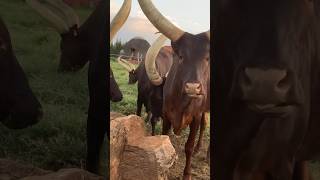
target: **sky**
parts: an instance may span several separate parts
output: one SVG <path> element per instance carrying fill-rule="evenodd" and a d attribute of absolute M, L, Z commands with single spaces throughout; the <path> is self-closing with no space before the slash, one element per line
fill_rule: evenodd
<path fill-rule="evenodd" d="M 166 17 L 172 22 L 177 25 L 183 30 L 193 34 L 201 33 L 210 29 L 210 0 L 152 0 L 153 3 L 162 14 Z M 160 34 L 154 34 L 157 30 L 149 21 L 143 13 L 139 5 L 138 0 L 132 0 L 132 4 L 131 11 L 129 15 L 128 19 L 122 27 L 118 32 L 114 38 L 113 41 L 119 40 L 123 42 L 126 42 L 135 37 L 141 37 L 147 40 L 151 44 Z M 110 0 L 110 23 L 113 18 L 120 8 L 124 0 Z M 169 44 L 168 40 L 165 44 Z"/>

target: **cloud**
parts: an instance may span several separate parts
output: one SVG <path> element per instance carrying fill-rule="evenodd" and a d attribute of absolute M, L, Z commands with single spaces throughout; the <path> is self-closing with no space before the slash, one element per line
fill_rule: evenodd
<path fill-rule="evenodd" d="M 116 0 L 110 0 L 110 17 L 111 15 L 112 19 L 119 10 L 121 6 L 114 1 Z"/>
<path fill-rule="evenodd" d="M 133 8 L 131 11 L 129 16 L 127 20 L 123 26 L 116 35 L 113 41 L 120 40 L 123 42 L 129 41 L 131 39 L 137 36 L 140 36 L 144 38 L 150 43 L 152 43 L 159 35 L 154 33 L 159 31 L 154 27 L 144 14 L 140 7 L 137 7 L 137 9 Z M 179 21 L 172 17 L 165 15 L 164 15 L 169 21 L 175 25 L 183 30 L 187 31 L 191 33 L 198 33 L 203 32 L 208 30 L 198 22 L 193 21 L 190 19 L 179 19 Z M 121 4 L 117 3 L 116 0 L 111 0 L 110 3 L 110 20 L 112 20 L 115 15 L 119 10 L 121 6 Z"/>

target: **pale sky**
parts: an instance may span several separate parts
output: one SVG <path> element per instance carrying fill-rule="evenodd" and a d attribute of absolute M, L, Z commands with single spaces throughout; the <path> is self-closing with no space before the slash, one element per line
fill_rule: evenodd
<path fill-rule="evenodd" d="M 200 33 L 206 31 L 210 29 L 210 0 L 152 0 L 153 4 L 157 7 L 160 12 L 172 22 L 177 25 L 185 31 L 194 34 Z M 133 38 L 137 36 L 142 37 L 147 40 L 151 44 L 160 34 L 153 34 L 158 31 L 149 21 L 143 13 L 141 9 L 137 0 L 132 0 L 132 6 L 130 14 L 128 19 L 122 27 L 118 32 L 113 40 L 114 42 L 118 39 L 122 41 L 122 42 L 126 42 Z M 113 18 L 120 8 L 124 0 L 110 0 L 110 23 Z M 170 44 L 168 40 L 166 44 Z"/>

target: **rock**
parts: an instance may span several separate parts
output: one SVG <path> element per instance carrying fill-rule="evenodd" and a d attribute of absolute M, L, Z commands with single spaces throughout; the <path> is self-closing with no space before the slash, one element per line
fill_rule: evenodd
<path fill-rule="evenodd" d="M 24 165 L 19 163 L 12 160 L 4 159 L 0 159 L 0 179 L 3 180 L 14 180 L 29 176 L 38 175 L 44 175 L 49 173 L 53 171 L 50 171 L 42 170 L 42 169 L 34 167 L 31 165 Z"/>
<path fill-rule="evenodd" d="M 29 165 L 24 165 L 14 161 L 6 159 L 0 159 L 0 180 L 55 180 L 103 180 L 103 177 L 99 176 L 96 175 L 81 169 L 74 168 L 68 169 L 62 169 L 57 172 L 49 171 L 34 167 L 35 166 Z"/>
<path fill-rule="evenodd" d="M 135 115 L 128 115 L 130 116 L 121 117 L 114 119 L 115 123 L 120 123 L 125 129 L 126 133 L 127 143 L 131 143 L 130 142 L 145 136 L 146 135 L 145 126 L 144 120 L 140 117 Z"/>
<path fill-rule="evenodd" d="M 57 172 L 52 173 L 40 176 L 31 176 L 20 179 L 22 180 L 103 180 L 103 178 L 101 177 L 81 169 L 71 168 L 69 169 L 62 169 Z"/>
<path fill-rule="evenodd" d="M 166 175 L 175 161 L 177 157 L 175 150 L 172 145 L 168 136 L 153 136 L 147 137 L 146 134 L 144 121 L 140 117 L 135 115 L 123 116 L 115 114 L 111 114 L 110 119 L 110 180 L 125 180 L 134 179 L 158 180 L 167 179 Z"/>
<path fill-rule="evenodd" d="M 122 156 L 126 142 L 127 142 L 126 135 L 125 127 L 122 125 L 121 121 L 120 121 L 112 120 L 114 121 L 110 121 L 110 167 L 110 179 L 112 180 L 114 179 L 115 180 L 119 178 L 119 174 L 118 169 L 120 162 L 120 160 Z"/>
<path fill-rule="evenodd" d="M 160 136 L 155 136 L 143 137 L 133 142 L 129 143 L 125 146 L 125 150 L 120 164 L 121 180 L 134 180 L 138 179 L 145 180 L 163 180 L 167 179 L 167 175 L 169 171 L 169 169 L 174 163 L 177 158 L 177 155 L 172 145 L 168 136 Z"/>

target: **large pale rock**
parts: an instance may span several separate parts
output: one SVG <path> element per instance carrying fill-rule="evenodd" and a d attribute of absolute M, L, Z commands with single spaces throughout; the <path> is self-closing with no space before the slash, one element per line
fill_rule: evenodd
<path fill-rule="evenodd" d="M 172 145 L 168 136 L 150 136 L 148 137 L 143 137 L 131 143 L 126 145 L 122 160 L 120 164 L 121 179 L 126 180 L 134 180 L 138 179 L 143 180 L 166 180 L 169 169 L 174 163 L 177 158 L 176 152 Z"/>
<path fill-rule="evenodd" d="M 71 168 L 69 169 L 62 169 L 56 172 L 40 176 L 32 176 L 23 178 L 20 180 L 103 180 L 103 178 L 101 177 L 81 169 Z"/>
<path fill-rule="evenodd" d="M 118 179 L 118 173 L 119 175 L 118 169 L 118 165 L 119 167 L 121 157 L 124 151 L 124 148 L 127 141 L 126 137 L 126 133 L 125 129 L 122 125 L 121 122 L 115 121 L 111 121 L 110 124 L 110 178 L 111 180 L 115 179 L 114 180 Z"/>
<path fill-rule="evenodd" d="M 116 114 L 111 114 L 110 119 L 110 180 L 125 180 L 129 179 L 136 180 L 134 179 L 158 180 L 167 179 L 166 174 L 175 161 L 177 156 L 168 136 L 153 136 L 147 137 L 146 134 L 144 121 L 140 117 L 135 115 L 123 116 Z"/>
<path fill-rule="evenodd" d="M 117 114 L 112 114 L 110 113 L 111 116 L 110 127 L 110 179 L 113 180 L 119 179 L 119 165 L 124 151 L 125 145 L 126 144 L 133 139 L 140 138 L 138 137 L 143 137 L 145 134 L 144 123 L 142 119 L 138 116 L 133 115 L 129 116 L 125 116 Z M 113 117 L 116 116 L 115 118 Z"/>
<path fill-rule="evenodd" d="M 146 135 L 145 126 L 144 120 L 140 117 L 135 115 L 128 115 L 130 116 L 120 117 L 115 119 L 113 123 L 118 123 L 122 125 L 120 126 L 123 126 L 126 132 L 126 135 L 127 143 L 131 143 L 130 142 L 145 136 Z"/>

